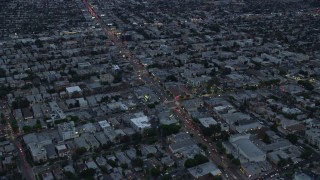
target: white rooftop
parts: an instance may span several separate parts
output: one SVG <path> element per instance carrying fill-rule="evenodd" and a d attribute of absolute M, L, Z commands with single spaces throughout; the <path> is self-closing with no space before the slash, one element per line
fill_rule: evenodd
<path fill-rule="evenodd" d="M 106 120 L 105 120 L 100 121 L 98 122 L 101 128 L 104 129 L 111 126 L 110 125 Z"/>
<path fill-rule="evenodd" d="M 67 87 L 66 90 L 68 93 L 79 92 L 81 92 L 81 88 L 78 86 L 75 86 L 71 87 Z"/>
<path fill-rule="evenodd" d="M 205 127 L 207 128 L 211 125 L 215 125 L 218 123 L 211 117 L 206 117 L 204 118 L 199 118 L 200 123 Z"/>
<path fill-rule="evenodd" d="M 57 145 L 56 148 L 59 152 L 60 151 L 68 148 L 63 144 L 61 145 Z"/>
<path fill-rule="evenodd" d="M 149 120 L 147 116 L 143 116 L 135 118 L 134 118 L 130 120 L 130 121 L 136 125 L 138 127 L 143 129 L 145 128 L 149 128 L 151 127 L 151 123 L 150 125 Z"/>

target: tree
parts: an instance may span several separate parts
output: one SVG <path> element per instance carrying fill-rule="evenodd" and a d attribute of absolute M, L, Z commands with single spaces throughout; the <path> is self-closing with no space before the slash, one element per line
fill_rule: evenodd
<path fill-rule="evenodd" d="M 128 143 L 130 141 L 130 137 L 127 135 L 125 135 L 121 137 L 120 140 L 121 143 Z"/>
<path fill-rule="evenodd" d="M 107 163 L 111 166 L 114 167 L 118 167 L 118 163 L 110 159 L 108 161 L 107 159 Z"/>
<path fill-rule="evenodd" d="M 234 159 L 234 156 L 231 154 L 227 154 L 227 158 L 232 159 Z"/>
<path fill-rule="evenodd" d="M 137 133 L 133 134 L 131 137 L 133 142 L 140 142 L 142 137 L 141 134 Z"/>
<path fill-rule="evenodd" d="M 23 98 L 16 98 L 18 99 L 14 99 L 16 100 L 12 102 L 12 105 L 13 109 L 24 108 L 25 108 L 29 107 L 30 103 L 27 99 Z"/>
<path fill-rule="evenodd" d="M 211 76 L 215 76 L 216 75 L 216 71 L 214 67 L 209 74 Z"/>
<path fill-rule="evenodd" d="M 122 167 L 120 168 L 127 169 L 128 167 L 128 166 L 125 162 L 124 164 L 119 165 Z"/>
<path fill-rule="evenodd" d="M 217 125 L 211 125 L 208 127 L 201 126 L 201 129 L 204 136 L 210 136 L 214 134 L 215 135 L 217 135 L 221 133 L 221 128 L 220 124 L 215 124 Z"/>
<path fill-rule="evenodd" d="M 304 150 L 301 155 L 301 158 L 306 159 L 307 159 L 315 152 L 309 147 L 305 147 Z"/>
<path fill-rule="evenodd" d="M 260 134 L 260 139 L 261 137 L 262 141 L 266 143 L 266 144 L 270 144 L 271 142 L 270 137 L 264 132 Z"/>
<path fill-rule="evenodd" d="M 241 163 L 239 159 L 234 159 L 233 158 L 232 163 L 239 166 Z"/>
<path fill-rule="evenodd" d="M 14 132 L 17 133 L 19 131 L 19 127 L 17 122 L 18 121 L 14 120 L 11 122 L 11 126 Z"/>
<path fill-rule="evenodd" d="M 122 73 L 117 73 L 114 77 L 113 83 L 120 83 L 122 80 Z"/>
<path fill-rule="evenodd" d="M 315 88 L 314 87 L 308 80 L 299 80 L 298 83 L 299 84 L 303 86 L 304 86 L 304 88 L 310 91 L 311 91 Z"/>
<path fill-rule="evenodd" d="M 78 116 L 71 116 L 70 121 L 74 121 L 75 122 L 79 121 L 79 120 Z"/>
<path fill-rule="evenodd" d="M 1 124 L 4 125 L 8 122 L 4 119 L 1 119 Z"/>
<path fill-rule="evenodd" d="M 229 68 L 223 68 L 222 71 L 223 76 L 224 75 L 228 75 L 231 74 L 232 70 Z"/>
<path fill-rule="evenodd" d="M 294 134 L 289 134 L 285 137 L 293 144 L 296 144 L 298 141 L 298 137 Z"/>
<path fill-rule="evenodd" d="M 152 137 L 156 135 L 156 133 L 155 129 L 151 128 L 144 130 L 143 134 L 144 134 L 145 137 Z"/>
<path fill-rule="evenodd" d="M 198 146 L 205 151 L 209 148 L 205 145 L 201 143 L 199 143 Z"/>
<path fill-rule="evenodd" d="M 25 133 L 29 133 L 33 131 L 33 127 L 29 126 L 25 126 L 24 125 L 23 130 Z"/>
<path fill-rule="evenodd" d="M 209 25 L 208 26 L 208 27 L 211 31 L 220 32 L 220 26 L 218 24 L 214 23 Z"/>
<path fill-rule="evenodd" d="M 147 105 L 149 107 L 147 108 L 153 109 L 157 106 L 156 105 L 155 103 L 152 103 Z"/>
<path fill-rule="evenodd" d="M 272 131 L 276 131 L 274 132 L 278 131 L 277 126 L 277 124 L 275 123 L 273 125 L 272 124 L 270 128 Z"/>
<path fill-rule="evenodd" d="M 0 78 L 5 77 L 6 77 L 6 70 L 2 68 L 0 68 Z"/>
<path fill-rule="evenodd" d="M 166 81 L 172 81 L 177 82 L 178 80 L 174 75 L 170 75 L 166 77 Z"/>
<path fill-rule="evenodd" d="M 144 163 L 142 159 L 138 158 L 132 160 L 132 165 L 135 167 L 142 167 Z"/>
<path fill-rule="evenodd" d="M 194 156 L 195 157 L 191 159 L 187 159 L 184 165 L 186 168 L 190 168 L 201 164 L 205 163 L 209 161 L 207 157 L 206 157 L 201 154 L 198 154 Z"/>
<path fill-rule="evenodd" d="M 280 160 L 278 161 L 277 165 L 281 167 L 282 167 L 288 164 L 292 164 L 293 162 L 291 158 L 283 159 L 282 157 L 278 156 Z"/>
<path fill-rule="evenodd" d="M 155 177 L 159 177 L 159 176 L 161 173 L 161 171 L 159 167 L 155 167 L 150 170 L 152 176 Z"/>
<path fill-rule="evenodd" d="M 40 39 L 38 39 L 35 41 L 35 45 L 39 48 L 42 48 L 43 46 L 43 45 Z"/>
<path fill-rule="evenodd" d="M 95 169 L 89 168 L 84 170 L 80 173 L 80 177 L 85 178 L 94 177 L 95 173 Z"/>
<path fill-rule="evenodd" d="M 226 131 L 221 131 L 220 138 L 221 140 L 225 141 L 229 140 L 230 134 Z"/>
<path fill-rule="evenodd" d="M 76 154 L 82 155 L 87 152 L 87 149 L 83 147 L 76 149 L 75 153 L 78 153 Z"/>
<path fill-rule="evenodd" d="M 164 136 L 168 136 L 169 135 L 178 133 L 181 127 L 180 125 L 176 124 L 172 124 L 168 125 L 161 125 L 160 127 L 162 131 L 162 135 Z"/>
<path fill-rule="evenodd" d="M 10 86 L 5 86 L 1 85 L 0 88 L 0 98 L 3 98 L 13 90 Z"/>
<path fill-rule="evenodd" d="M 77 179 L 75 175 L 71 172 L 69 171 L 65 171 L 64 174 L 66 178 L 66 179 L 71 180 L 76 180 Z"/>

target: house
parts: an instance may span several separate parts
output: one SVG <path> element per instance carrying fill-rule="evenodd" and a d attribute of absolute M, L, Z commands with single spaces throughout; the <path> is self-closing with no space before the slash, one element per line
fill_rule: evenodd
<path fill-rule="evenodd" d="M 102 130 L 103 129 L 110 127 L 110 123 L 107 121 L 105 120 L 101 120 L 103 121 L 99 121 L 98 123 Z"/>
<path fill-rule="evenodd" d="M 130 123 L 131 127 L 137 131 L 138 132 L 142 134 L 143 133 L 145 129 L 147 129 L 151 128 L 151 123 L 150 125 L 149 118 L 146 116 L 140 116 L 142 117 L 138 117 L 130 119 Z"/>
<path fill-rule="evenodd" d="M 23 114 L 25 120 L 33 119 L 34 117 L 33 118 L 33 114 L 31 110 L 32 109 L 27 108 L 23 108 L 22 110 L 22 114 Z"/>
<path fill-rule="evenodd" d="M 103 131 L 106 136 L 110 141 L 115 143 L 119 141 L 120 140 L 116 137 L 118 137 L 114 130 L 115 129 L 109 128 L 104 129 Z"/>
<path fill-rule="evenodd" d="M 203 149 L 202 151 L 199 146 L 195 143 L 193 139 L 187 139 L 185 140 L 176 142 L 169 145 L 169 148 L 172 153 L 179 153 L 183 155 L 185 157 L 189 158 L 193 158 L 195 154 L 203 153 Z"/>
<path fill-rule="evenodd" d="M 67 122 L 60 124 L 58 124 L 58 131 L 60 135 L 64 141 L 70 139 L 74 139 L 72 138 L 78 137 L 78 132 L 76 132 L 75 125 L 73 121 L 69 121 L 71 122 Z"/>
<path fill-rule="evenodd" d="M 189 78 L 187 79 L 187 83 L 191 85 L 193 87 L 203 87 L 205 84 L 206 83 L 210 81 L 211 79 L 211 77 L 205 76 L 204 75 L 200 77 L 195 77 Z"/>
<path fill-rule="evenodd" d="M 74 142 L 77 148 L 85 148 L 87 151 L 90 150 L 90 146 L 85 140 L 83 137 L 76 137 L 74 140 Z"/>
<path fill-rule="evenodd" d="M 70 152 L 66 146 L 67 145 L 61 144 L 63 145 L 56 145 L 56 147 L 55 147 L 59 157 L 64 157 L 69 155 L 70 153 Z"/>
<path fill-rule="evenodd" d="M 90 160 L 85 163 L 88 169 L 91 169 L 89 168 L 94 169 L 98 169 L 98 167 L 96 163 L 92 160 Z"/>
<path fill-rule="evenodd" d="M 199 120 L 202 125 L 203 126 L 207 128 L 208 128 L 212 125 L 216 125 L 218 123 L 211 117 L 206 117 L 204 118 L 199 118 Z"/>
<path fill-rule="evenodd" d="M 115 155 L 116 157 L 120 163 L 121 164 L 129 164 L 127 165 L 131 164 L 131 160 L 128 158 L 124 152 L 119 152 L 115 153 Z"/>
<path fill-rule="evenodd" d="M 100 144 L 102 146 L 106 144 L 108 144 L 108 139 L 105 135 L 104 132 L 98 132 L 94 134 L 95 137 Z"/>
<path fill-rule="evenodd" d="M 161 163 L 167 167 L 169 167 L 173 166 L 175 162 L 174 162 L 172 158 L 169 157 L 171 156 L 167 156 L 162 158 L 161 159 Z"/>
<path fill-rule="evenodd" d="M 310 129 L 309 129 L 305 131 L 305 137 L 308 142 L 309 143 L 320 148 L 320 129 L 314 128 Z"/>
<path fill-rule="evenodd" d="M 43 162 L 47 161 L 47 152 L 45 148 L 40 144 L 36 143 L 29 143 L 27 146 L 30 151 L 33 161 L 38 162 Z"/>
<path fill-rule="evenodd" d="M 42 172 L 41 176 L 43 180 L 54 180 L 54 177 L 52 173 L 53 172 L 47 171 L 43 173 Z"/>
<path fill-rule="evenodd" d="M 95 133 L 96 132 L 96 128 L 94 124 L 92 123 L 87 123 L 83 125 L 79 128 L 79 133 Z"/>
<path fill-rule="evenodd" d="M 94 135 L 86 133 L 84 134 L 82 134 L 81 137 L 83 137 L 88 144 L 92 149 L 98 148 L 100 144 L 99 143 L 95 137 L 94 136 Z"/>
<path fill-rule="evenodd" d="M 156 146 L 155 148 L 153 145 L 142 145 L 141 147 L 141 151 L 142 155 L 147 156 L 145 155 L 152 154 L 156 154 L 157 152 Z"/>
<path fill-rule="evenodd" d="M 183 103 L 183 108 L 189 112 L 194 111 L 203 106 L 204 105 L 204 101 L 203 100 L 199 98 L 197 98 L 193 99 L 185 100 Z"/>
<path fill-rule="evenodd" d="M 125 151 L 125 152 L 129 159 L 134 160 L 132 159 L 136 159 L 137 155 L 136 149 L 132 148 L 129 149 Z"/>
<path fill-rule="evenodd" d="M 98 156 L 95 161 L 96 161 L 96 162 L 99 167 L 104 166 L 108 165 L 107 164 L 107 160 L 102 156 Z"/>
<path fill-rule="evenodd" d="M 47 158 L 51 159 L 55 159 L 58 158 L 58 155 L 55 150 L 55 146 L 52 144 L 47 144 L 49 145 L 45 145 L 44 147 L 47 153 Z"/>
<path fill-rule="evenodd" d="M 71 96 L 75 93 L 77 93 L 81 94 L 82 92 L 81 88 L 78 86 L 71 86 L 73 87 L 68 87 L 67 86 L 66 91 L 69 96 Z"/>
<path fill-rule="evenodd" d="M 65 119 L 66 117 L 66 116 L 63 111 L 59 106 L 56 101 L 52 101 L 54 102 L 49 102 L 49 104 L 52 114 L 51 112 L 51 117 L 53 121 L 56 120 L 61 119 Z"/>
<path fill-rule="evenodd" d="M 20 121 L 24 119 L 22 113 L 21 109 L 15 109 L 14 112 L 14 116 L 17 121 Z"/>
<path fill-rule="evenodd" d="M 245 163 L 241 164 L 241 171 L 250 179 L 255 179 L 259 177 L 260 177 L 260 176 L 262 172 L 262 170 L 260 166 L 256 163 L 248 162 L 249 163 Z"/>
<path fill-rule="evenodd" d="M 43 116 L 43 114 L 41 108 L 42 105 L 40 104 L 36 104 L 32 105 L 32 110 L 35 118 L 42 118 Z"/>
<path fill-rule="evenodd" d="M 114 80 L 114 76 L 109 73 L 105 74 L 101 74 L 100 77 L 100 81 L 103 82 L 108 82 L 110 85 Z"/>

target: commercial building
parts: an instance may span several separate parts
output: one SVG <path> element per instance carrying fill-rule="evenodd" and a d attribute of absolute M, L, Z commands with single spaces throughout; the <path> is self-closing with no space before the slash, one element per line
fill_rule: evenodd
<path fill-rule="evenodd" d="M 209 179 L 213 177 L 220 176 L 221 174 L 221 172 L 214 163 L 210 162 L 206 162 L 208 163 L 201 164 L 199 165 L 188 169 L 188 171 L 194 178 L 199 179 Z"/>
<path fill-rule="evenodd" d="M 205 127 L 208 128 L 212 125 L 216 125 L 218 123 L 211 117 L 206 117 L 204 118 L 199 118 L 200 123 Z"/>
<path fill-rule="evenodd" d="M 250 134 L 243 134 L 245 135 L 240 134 L 239 135 L 235 135 L 230 137 L 229 141 L 231 144 L 233 148 L 232 153 L 236 158 L 238 158 L 243 162 L 247 161 L 252 162 L 256 162 L 265 161 L 266 159 L 266 153 L 264 152 L 260 149 L 254 144 L 250 141 L 249 136 L 250 138 Z"/>

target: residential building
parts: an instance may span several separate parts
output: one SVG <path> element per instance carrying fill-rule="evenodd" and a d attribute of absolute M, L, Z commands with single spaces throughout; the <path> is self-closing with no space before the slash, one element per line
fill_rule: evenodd
<path fill-rule="evenodd" d="M 64 141 L 70 139 L 74 139 L 72 138 L 78 137 L 78 132 L 76 132 L 76 130 L 75 125 L 73 121 L 69 121 L 71 122 L 67 122 L 59 124 L 58 125 L 58 131 L 60 135 Z"/>

